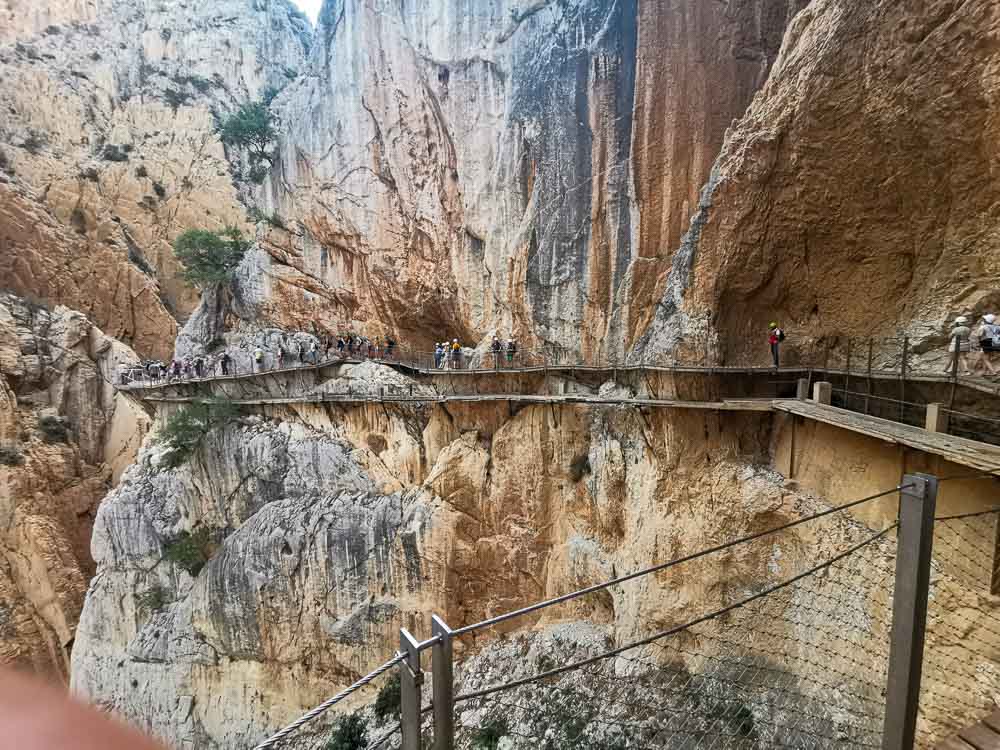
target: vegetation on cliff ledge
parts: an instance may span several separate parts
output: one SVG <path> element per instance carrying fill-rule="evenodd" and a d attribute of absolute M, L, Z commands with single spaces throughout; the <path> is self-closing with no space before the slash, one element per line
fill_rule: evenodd
<path fill-rule="evenodd" d="M 361 717 L 357 713 L 341 717 L 327 746 L 327 750 L 363 750 L 367 747 L 368 741 L 366 726 Z"/>
<path fill-rule="evenodd" d="M 197 229 L 187 230 L 174 241 L 174 252 L 184 268 L 182 275 L 187 281 L 201 288 L 228 282 L 250 245 L 243 237 L 239 230 L 233 227 L 229 227 L 220 232 Z"/>
<path fill-rule="evenodd" d="M 273 160 L 272 148 L 277 138 L 277 119 L 264 102 L 244 103 L 235 113 L 223 120 L 218 129 L 219 136 L 224 144 L 246 151 L 250 168 L 247 175 L 249 181 L 256 184 L 262 183 Z"/>
<path fill-rule="evenodd" d="M 166 449 L 160 459 L 160 467 L 173 469 L 183 465 L 198 447 L 205 436 L 215 428 L 224 426 L 240 416 L 240 408 L 230 401 L 219 399 L 190 403 L 170 416 L 157 437 L 157 442 Z"/>

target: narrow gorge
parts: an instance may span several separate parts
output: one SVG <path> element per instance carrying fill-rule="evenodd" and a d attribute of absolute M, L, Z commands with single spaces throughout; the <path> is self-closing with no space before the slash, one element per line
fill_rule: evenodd
<path fill-rule="evenodd" d="M 434 613 L 455 629 L 670 560 L 696 558 L 455 640 L 457 748 L 882 747 L 901 482 L 916 471 L 941 476 L 926 645 L 916 747 L 932 747 L 1000 707 L 1000 631 L 992 509 L 1000 504 L 989 424 L 1000 418 L 995 378 L 960 379 L 950 339 L 958 314 L 976 322 L 1000 306 L 1000 6 L 988 0 L 854 3 L 838 0 L 326 0 L 312 21 L 289 0 L 0 0 L 0 585 L 0 665 L 32 672 L 175 748 L 251 748 L 394 656 L 402 627 L 425 639 Z M 344 701 L 278 745 L 313 750 L 401 746 L 382 680 Z M 802 381 L 833 380 L 832 408 L 863 413 L 931 434 L 912 441 L 794 411 Z M 983 431 L 934 442 L 929 404 L 986 420 Z M 782 369 L 767 370 L 770 321 L 783 328 Z M 346 717 L 357 717 L 366 740 L 343 745 Z M 512 693 L 477 695 L 495 683 L 524 680 Z M 590 671 L 558 667 L 611 652 Z M 517 344 L 506 369 L 494 341 Z M 178 372 L 150 384 L 173 360 Z M 240 137 L 259 126 L 264 143 Z M 838 513 L 831 507 L 879 495 Z"/>

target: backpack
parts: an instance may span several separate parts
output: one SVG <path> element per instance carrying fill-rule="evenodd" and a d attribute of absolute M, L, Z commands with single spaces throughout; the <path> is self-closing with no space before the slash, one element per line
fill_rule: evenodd
<path fill-rule="evenodd" d="M 782 329 L 778 328 L 776 332 L 778 342 L 783 342 L 785 339 L 785 333 Z"/>

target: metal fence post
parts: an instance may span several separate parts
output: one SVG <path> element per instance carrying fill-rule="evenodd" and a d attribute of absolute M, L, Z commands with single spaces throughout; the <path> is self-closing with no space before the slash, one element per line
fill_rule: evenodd
<path fill-rule="evenodd" d="M 887 750 L 909 750 L 913 749 L 919 700 L 936 502 L 938 478 L 924 474 L 905 474 L 900 495 L 896 569 L 882 749 Z"/>
<path fill-rule="evenodd" d="M 433 700 L 434 722 L 434 750 L 453 750 L 454 746 L 453 658 L 452 641 L 452 630 L 436 615 L 431 616 L 432 636 L 438 637 L 432 651 Z"/>
<path fill-rule="evenodd" d="M 406 656 L 405 660 L 399 663 L 400 675 L 401 705 L 401 731 L 402 741 L 401 750 L 421 750 L 420 713 L 420 689 L 423 677 L 420 665 L 419 643 L 406 629 L 400 629 L 400 649 Z"/>

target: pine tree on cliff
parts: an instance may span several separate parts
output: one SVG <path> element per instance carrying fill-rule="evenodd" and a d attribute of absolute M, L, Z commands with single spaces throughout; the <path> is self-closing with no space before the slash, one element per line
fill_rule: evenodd
<path fill-rule="evenodd" d="M 230 227 L 220 232 L 197 229 L 188 230 L 175 239 L 173 246 L 175 254 L 183 266 L 182 277 L 189 282 L 203 289 L 213 285 L 227 283 L 249 247 L 238 229 Z"/>
<path fill-rule="evenodd" d="M 273 163 L 272 147 L 277 138 L 277 119 L 264 102 L 245 103 L 233 114 L 224 120 L 218 128 L 219 135 L 223 143 L 247 152 L 250 167 L 247 177 L 251 183 L 260 184 L 266 176 L 267 170 Z"/>

